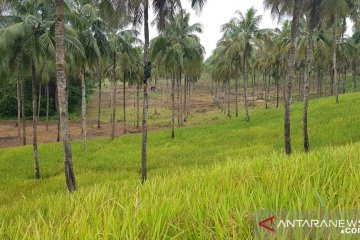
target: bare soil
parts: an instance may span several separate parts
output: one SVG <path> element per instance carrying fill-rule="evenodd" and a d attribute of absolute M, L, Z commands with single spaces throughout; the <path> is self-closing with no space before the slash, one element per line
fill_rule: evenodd
<path fill-rule="evenodd" d="M 201 86 L 197 85 L 191 93 L 191 102 L 188 104 L 192 114 L 203 114 L 218 108 L 219 104 L 214 101 L 214 97 L 210 93 L 210 89 L 206 86 Z M 88 108 L 87 135 L 88 139 L 99 137 L 111 137 L 111 123 L 102 121 L 101 128 L 97 128 L 97 123 L 96 119 L 97 113 L 98 94 L 96 92 L 89 101 Z M 22 138 L 18 136 L 18 132 L 16 124 L 17 120 L 0 120 L 0 148 L 13 147 L 22 145 Z M 38 121 L 38 143 L 49 143 L 57 141 L 58 130 L 57 121 L 49 121 L 49 128 L 47 131 L 45 121 Z M 163 91 L 164 85 L 162 90 L 159 86 L 157 90 L 157 96 L 151 97 L 151 92 L 149 91 L 150 96 L 149 111 L 153 112 L 155 106 L 164 108 L 171 109 L 171 102 L 168 90 Z M 82 139 L 82 126 L 81 121 L 70 121 L 70 130 L 72 139 Z M 108 113 L 110 102 L 110 89 L 104 86 L 102 93 L 102 114 Z M 140 119 L 139 123 L 140 127 L 136 128 L 134 121 L 129 121 L 127 125 L 127 133 L 141 133 L 142 100 L 140 100 Z M 127 89 L 126 100 L 127 109 L 134 108 L 135 100 L 136 89 Z M 26 121 L 26 136 L 28 145 L 32 144 L 32 121 Z M 170 118 L 169 123 L 158 125 L 154 122 L 148 126 L 149 131 L 170 127 Z M 117 90 L 117 107 L 122 106 L 123 102 L 122 87 L 118 85 Z M 124 127 L 123 122 L 116 122 L 115 135 L 119 136 L 124 134 Z M 258 106 L 264 104 L 260 93 L 257 93 L 255 99 Z M 243 100 L 239 91 L 239 107 L 241 108 Z M 252 97 L 250 93 L 249 100 L 249 105 L 252 105 Z M 231 93 L 231 99 L 234 100 L 234 93 Z M 165 117 L 158 115 L 157 118 Z M 193 123 L 185 123 L 188 125 Z M 116 114 L 122 114 L 121 112 Z"/>

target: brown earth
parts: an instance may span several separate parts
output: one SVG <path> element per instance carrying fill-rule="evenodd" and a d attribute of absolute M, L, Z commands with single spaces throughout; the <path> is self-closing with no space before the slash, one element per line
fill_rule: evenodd
<path fill-rule="evenodd" d="M 164 89 L 168 89 L 164 84 L 162 89 L 160 85 L 156 94 L 149 91 L 150 96 L 149 109 L 149 114 L 160 122 L 152 120 L 148 128 L 150 131 L 162 128 L 170 128 L 170 120 L 168 116 L 154 114 L 155 107 L 171 110 L 171 102 L 170 95 L 167 90 L 163 91 Z M 214 101 L 213 96 L 211 96 L 209 87 L 204 85 L 197 85 L 191 93 L 191 100 L 189 108 L 192 114 L 205 114 L 218 108 L 219 104 Z M 108 120 L 102 121 L 101 128 L 97 128 L 97 121 L 95 120 L 97 115 L 97 104 L 98 96 L 96 92 L 91 98 L 88 107 L 87 135 L 88 139 L 99 137 L 111 137 L 111 125 Z M 17 120 L 0 120 L 0 148 L 13 147 L 22 145 L 22 138 L 18 136 L 18 131 L 16 126 Z M 56 142 L 58 133 L 57 120 L 49 122 L 49 131 L 46 130 L 46 123 L 43 121 L 38 121 L 38 143 L 45 143 Z M 142 102 L 140 99 L 140 119 L 139 123 L 140 127 L 136 128 L 134 122 L 134 109 L 136 88 L 127 89 L 126 100 L 126 104 L 128 109 L 133 112 L 132 120 L 128 120 L 127 129 L 127 133 L 136 133 L 141 132 Z M 110 94 L 110 88 L 104 87 L 102 93 L 102 116 L 109 116 Z M 81 121 L 70 121 L 70 130 L 72 139 L 82 139 L 82 126 Z M 117 119 L 121 119 L 122 109 L 118 109 L 123 105 L 122 85 L 118 85 L 117 90 Z M 32 121 L 26 121 L 26 127 L 27 145 L 32 144 Z M 116 125 L 115 135 L 119 136 L 124 134 L 124 127 L 122 122 L 118 121 Z M 262 93 L 257 93 L 255 97 L 256 101 L 255 105 L 262 106 L 264 101 L 261 99 Z M 241 93 L 239 89 L 239 108 L 242 108 L 243 101 Z M 249 105 L 252 105 L 252 93 L 249 89 Z M 233 102 L 234 94 L 232 89 L 231 98 Z M 193 123 L 187 123 L 184 125 L 195 124 Z M 226 102 L 223 107 L 226 108 Z"/>

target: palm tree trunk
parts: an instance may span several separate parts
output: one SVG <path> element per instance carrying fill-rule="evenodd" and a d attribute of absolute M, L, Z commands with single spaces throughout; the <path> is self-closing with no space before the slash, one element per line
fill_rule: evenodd
<path fill-rule="evenodd" d="M 67 83 L 65 73 L 65 56 L 64 39 L 65 35 L 64 26 L 64 0 L 56 0 L 56 11 L 55 32 L 56 54 L 56 73 L 58 94 L 59 106 L 61 128 L 62 134 L 64 153 L 64 162 L 66 182 L 69 193 L 76 191 L 76 186 L 75 177 L 73 169 L 72 158 L 72 152 L 70 138 L 70 133 L 68 115 L 68 104 Z"/>
<path fill-rule="evenodd" d="M 218 100 L 218 81 L 216 81 L 215 84 L 215 99 Z"/>
<path fill-rule="evenodd" d="M 291 112 L 292 92 L 292 88 L 295 77 L 296 71 L 296 44 L 299 28 L 299 19 L 302 6 L 302 0 L 295 0 L 294 3 L 293 14 L 293 18 L 291 26 L 291 38 L 289 54 L 288 63 L 287 87 L 286 92 L 285 102 L 284 125 L 284 134 L 285 150 L 286 154 L 291 154 L 291 140 L 290 117 Z"/>
<path fill-rule="evenodd" d="M 179 81 L 179 77 L 178 75 L 176 79 L 177 87 L 177 120 L 178 118 L 177 124 L 179 128 L 180 126 L 180 90 Z"/>
<path fill-rule="evenodd" d="M 33 62 L 32 65 L 32 97 L 33 117 L 33 121 L 32 127 L 33 127 L 32 131 L 33 135 L 33 153 L 34 159 L 35 175 L 35 179 L 39 179 L 40 177 L 40 173 L 38 156 L 38 152 L 37 133 L 37 94 L 36 89 L 35 70 L 35 66 Z"/>
<path fill-rule="evenodd" d="M 21 126 L 21 98 L 20 81 L 19 77 L 18 75 L 17 82 L 17 128 L 18 134 L 17 136 L 20 140 L 21 134 L 21 128 L 20 130 Z"/>
<path fill-rule="evenodd" d="M 237 118 L 238 116 L 238 79 L 236 76 L 235 81 L 235 112 L 236 112 L 235 114 Z"/>
<path fill-rule="evenodd" d="M 184 83 L 184 109 L 183 107 L 184 120 L 182 121 L 186 122 L 187 120 L 187 85 L 188 81 L 187 76 L 185 76 Z"/>
<path fill-rule="evenodd" d="M 112 89 L 113 93 L 112 91 L 111 108 L 112 112 L 111 117 L 112 129 L 112 131 L 111 136 L 113 141 L 115 137 L 115 131 L 116 115 L 115 117 L 116 111 L 116 74 L 116 53 L 113 53 L 113 70 L 112 75 L 113 73 Z"/>
<path fill-rule="evenodd" d="M 175 78 L 174 76 L 171 82 L 171 93 L 172 109 L 172 137 L 174 140 L 175 134 Z"/>
<path fill-rule="evenodd" d="M 188 82 L 188 116 L 190 114 L 191 102 L 191 82 Z"/>
<path fill-rule="evenodd" d="M 310 62 L 312 55 L 312 48 L 313 42 L 312 44 L 313 33 L 313 29 L 312 27 L 308 30 L 307 43 L 307 47 L 305 59 L 304 83 L 304 101 L 303 122 L 303 137 L 304 151 L 307 152 L 309 151 L 309 147 L 310 147 L 309 143 L 308 128 L 308 108 L 309 92 L 310 88 L 309 86 L 310 66 Z"/>
<path fill-rule="evenodd" d="M 55 141 L 59 142 L 60 140 L 61 131 L 60 130 L 61 126 L 60 121 L 60 114 L 59 103 L 58 92 L 57 87 L 56 85 L 55 96 L 55 102 L 56 110 L 58 115 L 57 128 L 57 140 Z"/>
<path fill-rule="evenodd" d="M 111 108 L 112 112 L 111 117 L 112 129 L 111 138 L 114 139 L 115 137 L 115 132 L 116 116 L 116 85 L 115 79 L 112 84 L 113 85 L 113 89 L 111 104 Z"/>
<path fill-rule="evenodd" d="M 353 92 L 357 91 L 356 90 L 356 68 L 355 61 L 352 65 L 352 77 L 353 87 L 352 85 L 353 89 Z"/>
<path fill-rule="evenodd" d="M 40 116 L 41 104 L 41 83 L 39 83 L 39 90 L 38 97 L 39 95 L 38 102 L 37 116 L 38 120 Z"/>
<path fill-rule="evenodd" d="M 81 78 L 82 94 L 82 109 L 81 113 L 82 117 L 82 135 L 83 139 L 82 150 L 85 151 L 86 151 L 87 145 L 86 146 L 87 136 L 87 131 L 86 112 L 86 90 L 85 73 L 85 67 L 80 74 Z"/>
<path fill-rule="evenodd" d="M 101 105 L 102 91 L 101 93 L 102 89 L 102 79 L 100 75 L 99 82 L 99 87 L 98 102 L 98 113 L 97 126 L 99 130 L 101 127 Z"/>
<path fill-rule="evenodd" d="M 256 107 L 255 106 L 255 74 L 253 74 L 252 89 L 252 108 Z"/>
<path fill-rule="evenodd" d="M 231 116 L 230 111 L 230 79 L 227 79 L 227 101 L 228 109 L 227 113 L 228 111 L 227 115 L 230 119 Z"/>
<path fill-rule="evenodd" d="M 250 119 L 248 111 L 248 102 L 247 89 L 248 91 L 247 87 L 248 81 L 245 63 L 244 65 L 244 69 L 243 73 L 244 85 L 243 84 L 244 92 L 244 101 L 246 116 L 246 120 L 247 122 L 251 120 Z M 244 60 L 244 64 L 246 61 L 247 60 Z"/>
<path fill-rule="evenodd" d="M 333 67 L 332 65 L 333 71 L 333 76 L 335 88 L 335 93 L 336 101 L 337 105 L 339 103 L 338 94 L 338 84 L 337 67 L 337 58 L 336 51 L 337 45 L 336 41 L 337 41 L 336 35 L 337 31 L 336 24 L 336 17 L 335 17 L 333 33 L 333 37 L 332 52 L 332 61 Z"/>
<path fill-rule="evenodd" d="M 154 92 L 158 91 L 157 90 L 157 80 L 155 76 L 154 82 L 155 86 L 154 87 Z M 155 103 L 155 109 L 154 114 L 157 115 L 158 114 L 157 107 L 157 101 L 153 102 Z"/>
<path fill-rule="evenodd" d="M 347 63 L 345 63 L 344 70 L 343 87 L 342 85 L 343 90 L 342 88 L 342 91 L 344 95 L 346 92 L 346 82 L 347 68 L 346 67 Z"/>
<path fill-rule="evenodd" d="M 180 116 L 179 114 L 180 119 L 179 124 L 182 125 L 183 118 L 182 115 L 183 117 L 182 106 L 183 101 L 182 96 L 182 75 L 180 71 L 179 84 L 179 89 L 178 87 L 179 95 L 179 99 L 180 99 L 178 108 L 179 110 Z"/>
<path fill-rule="evenodd" d="M 22 130 L 23 134 L 22 135 L 22 144 L 25 145 L 26 145 L 26 126 L 25 109 L 25 103 L 24 88 L 24 84 L 25 84 L 23 80 L 21 81 L 20 82 L 20 91 L 21 97 L 20 95 L 21 105 L 22 125 Z"/>
<path fill-rule="evenodd" d="M 49 129 L 49 83 L 47 83 L 46 86 L 46 91 L 45 89 L 46 95 L 46 131 L 50 130 Z"/>
<path fill-rule="evenodd" d="M 147 176 L 147 129 L 148 107 L 148 98 L 147 87 L 148 89 L 146 76 L 144 76 L 143 96 L 143 111 L 142 132 L 142 149 L 141 170 L 141 175 L 142 183 L 146 182 Z M 146 65 L 149 61 L 149 29 L 148 18 L 149 4 L 149 0 L 144 0 L 144 35 L 145 39 L 144 50 L 144 62 Z"/>
<path fill-rule="evenodd" d="M 140 94 L 139 95 L 140 91 L 140 86 L 138 83 L 137 87 L 136 96 L 136 128 L 139 128 L 139 104 L 140 98 L 139 100 Z"/>
<path fill-rule="evenodd" d="M 124 76 L 123 91 L 123 117 L 124 125 L 124 129 L 123 133 L 125 134 L 127 133 L 126 124 L 126 83 L 125 78 Z"/>
<path fill-rule="evenodd" d="M 330 82 L 330 95 L 333 96 L 334 92 L 333 94 L 334 87 L 333 89 L 334 81 L 334 73 L 332 63 L 331 63 L 329 68 L 330 72 L 330 77 L 331 75 Z M 325 94 L 326 97 L 327 94 Z M 324 92 L 326 93 L 326 91 Z"/>
<path fill-rule="evenodd" d="M 279 79 L 280 81 L 279 76 L 279 68 L 277 65 L 276 72 L 276 108 L 280 107 L 279 106 Z"/>

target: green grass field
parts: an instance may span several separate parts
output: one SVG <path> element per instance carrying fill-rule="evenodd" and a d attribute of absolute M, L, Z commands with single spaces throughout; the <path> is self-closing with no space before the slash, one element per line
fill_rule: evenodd
<path fill-rule="evenodd" d="M 5 149 L 0 149 L 0 239 L 251 239 L 256 238 L 254 212 L 264 209 L 276 212 L 282 210 L 333 210 L 360 209 L 360 177 L 358 173 L 360 168 L 360 93 L 340 95 L 340 104 L 336 105 L 334 97 L 311 101 L 309 111 L 309 128 L 311 151 L 308 155 L 302 152 L 302 103 L 294 104 L 292 112 L 292 141 L 294 152 L 289 158 L 283 154 L 283 108 L 266 110 L 258 109 L 251 110 L 251 122 L 246 124 L 242 111 L 240 118 L 214 120 L 208 124 L 177 129 L 175 140 L 171 139 L 170 130 L 151 132 L 148 139 L 148 181 L 142 186 L 139 175 L 141 146 L 141 135 L 127 135 L 112 141 L 108 139 L 90 140 L 87 153 L 81 153 L 81 142 L 73 142 L 74 166 L 78 188 L 75 194 L 69 195 L 66 190 L 63 166 L 62 148 L 60 144 L 40 145 L 39 152 L 42 179 L 38 181 L 33 180 L 33 162 L 31 146 Z M 297 239 L 315 239 L 305 235 L 299 235 Z"/>

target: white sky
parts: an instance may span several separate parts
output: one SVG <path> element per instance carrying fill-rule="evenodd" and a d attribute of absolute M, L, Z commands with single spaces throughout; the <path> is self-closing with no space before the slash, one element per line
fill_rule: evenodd
<path fill-rule="evenodd" d="M 208 0 L 201 13 L 197 14 L 191 8 L 189 0 L 181 0 L 183 6 L 191 15 L 190 24 L 200 22 L 203 26 L 203 32 L 200 36 L 201 42 L 206 51 L 206 58 L 210 56 L 213 49 L 215 49 L 217 41 L 221 38 L 222 35 L 220 29 L 221 26 L 235 16 L 235 11 L 240 10 L 244 14 L 247 10 L 253 6 L 258 11 L 257 14 L 262 16 L 262 20 L 260 24 L 260 28 L 273 28 L 277 27 L 277 19 L 272 19 L 269 11 L 264 9 L 263 0 Z M 150 26 L 150 39 L 155 38 L 158 34 L 155 28 Z M 154 15 L 151 9 L 149 16 L 149 24 L 154 19 Z M 351 34 L 351 28 L 349 26 L 347 34 Z M 143 31 L 141 37 L 143 40 Z"/>

